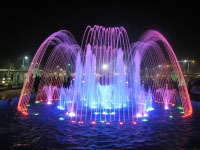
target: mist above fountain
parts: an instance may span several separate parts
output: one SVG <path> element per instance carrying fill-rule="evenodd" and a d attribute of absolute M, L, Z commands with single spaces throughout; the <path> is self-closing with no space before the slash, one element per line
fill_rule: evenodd
<path fill-rule="evenodd" d="M 102 121 L 106 122 L 119 121 L 121 124 L 126 121 L 137 122 L 139 117 L 149 117 L 149 111 L 154 110 L 153 106 L 158 102 L 162 102 L 166 105 L 162 108 L 169 109 L 171 104 L 176 105 L 176 99 L 171 98 L 169 90 L 175 90 L 173 85 L 178 83 L 177 95 L 181 100 L 184 113 L 184 117 L 192 114 L 192 107 L 183 75 L 174 52 L 168 42 L 159 32 L 152 30 L 145 32 L 137 42 L 130 44 L 126 30 L 122 27 L 107 28 L 100 26 L 96 26 L 92 27 L 88 26 L 85 31 L 81 46 L 78 45 L 72 35 L 68 31 L 62 30 L 55 33 L 48 37 L 41 45 L 35 55 L 29 68 L 28 74 L 24 83 L 18 106 L 18 110 L 26 114 L 29 101 L 34 81 L 34 75 L 31 77 L 39 68 L 42 60 L 47 49 L 52 49 L 44 67 L 36 100 L 45 100 L 44 96 L 40 93 L 45 86 L 54 85 L 60 92 L 55 96 L 59 101 L 59 109 L 66 111 L 66 114 L 70 116 L 72 121 L 82 122 L 88 120 L 91 122 Z M 66 87 L 64 86 L 67 76 L 71 78 L 70 86 Z M 171 79 L 172 73 L 177 76 L 176 81 Z M 160 91 L 161 96 L 158 95 Z M 158 91 L 163 88 L 163 90 Z"/>

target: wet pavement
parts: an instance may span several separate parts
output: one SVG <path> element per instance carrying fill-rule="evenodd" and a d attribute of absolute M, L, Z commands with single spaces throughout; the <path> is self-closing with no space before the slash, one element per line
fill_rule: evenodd
<path fill-rule="evenodd" d="M 11 90 L 0 92 L 0 100 L 6 100 L 12 98 L 19 97 L 21 92 L 21 89 L 13 89 L 15 90 Z"/>

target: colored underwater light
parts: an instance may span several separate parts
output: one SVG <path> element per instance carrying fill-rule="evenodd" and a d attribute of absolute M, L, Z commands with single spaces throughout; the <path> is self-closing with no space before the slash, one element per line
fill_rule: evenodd
<path fill-rule="evenodd" d="M 112 112 L 109 114 L 114 115 L 115 115 L 115 112 Z"/>
<path fill-rule="evenodd" d="M 131 123 L 134 124 L 134 125 L 138 123 L 134 121 L 134 122 Z"/>
<path fill-rule="evenodd" d="M 80 124 L 81 124 L 85 123 L 82 121 L 77 122 Z"/>
<path fill-rule="evenodd" d="M 71 117 L 75 117 L 75 113 L 73 112 L 71 112 L 67 114 Z"/>
<path fill-rule="evenodd" d="M 57 108 L 61 110 L 65 110 L 65 108 L 61 106 L 57 106 Z"/>
<path fill-rule="evenodd" d="M 119 122 L 120 126 L 121 125 L 125 124 L 123 122 Z"/>
<path fill-rule="evenodd" d="M 104 115 L 105 115 L 109 114 L 106 112 L 101 113 Z"/>
<path fill-rule="evenodd" d="M 38 113 L 33 114 L 36 116 L 40 114 Z"/>
<path fill-rule="evenodd" d="M 155 109 L 151 107 L 152 108 L 149 108 L 145 111 L 149 112 L 147 111 L 153 111 Z"/>
<path fill-rule="evenodd" d="M 100 113 L 98 112 L 93 113 L 96 115 L 97 115 Z"/>
<path fill-rule="evenodd" d="M 183 109 L 180 105 L 179 107 L 176 108 L 179 109 L 181 109 L 179 110 Z"/>
<path fill-rule="evenodd" d="M 172 104 L 172 106 L 175 106 L 175 104 Z"/>
<path fill-rule="evenodd" d="M 105 124 L 110 125 L 111 123 L 110 122 L 106 122 Z"/>
<path fill-rule="evenodd" d="M 174 116 L 170 115 L 169 118 L 172 119 L 173 117 Z"/>
<path fill-rule="evenodd" d="M 141 116 L 142 118 L 142 114 L 141 113 L 137 113 L 136 117 L 140 118 Z"/>
<path fill-rule="evenodd" d="M 96 125 L 96 121 L 92 121 L 91 124 Z"/>
<path fill-rule="evenodd" d="M 179 112 L 182 114 L 184 114 L 184 112 Z"/>
<path fill-rule="evenodd" d="M 24 115 L 28 115 L 28 112 L 24 111 L 21 113 Z"/>
<path fill-rule="evenodd" d="M 167 110 L 170 108 L 167 106 L 165 106 L 164 109 Z"/>
<path fill-rule="evenodd" d="M 59 120 L 62 121 L 64 120 L 64 117 L 59 117 Z"/>
<path fill-rule="evenodd" d="M 35 104 L 39 104 L 41 102 L 39 101 L 35 101 Z"/>
<path fill-rule="evenodd" d="M 103 123 L 106 121 L 102 120 L 99 122 Z"/>
<path fill-rule="evenodd" d="M 146 118 L 142 119 L 143 122 L 147 122 L 148 120 L 149 119 L 144 119 Z"/>
<path fill-rule="evenodd" d="M 103 64 L 102 68 L 105 70 L 108 69 L 108 65 L 107 64 Z"/>
<path fill-rule="evenodd" d="M 145 112 L 143 116 L 145 117 L 148 117 L 148 114 L 146 113 Z"/>
<path fill-rule="evenodd" d="M 48 106 L 49 105 L 53 103 L 50 101 L 47 102 Z"/>
<path fill-rule="evenodd" d="M 30 107 L 30 104 L 26 105 L 29 107 Z"/>

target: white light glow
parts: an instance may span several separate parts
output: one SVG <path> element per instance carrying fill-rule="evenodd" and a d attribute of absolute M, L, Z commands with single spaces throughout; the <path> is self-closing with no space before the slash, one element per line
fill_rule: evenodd
<path fill-rule="evenodd" d="M 108 65 L 107 64 L 103 64 L 103 68 L 104 70 L 108 69 Z"/>

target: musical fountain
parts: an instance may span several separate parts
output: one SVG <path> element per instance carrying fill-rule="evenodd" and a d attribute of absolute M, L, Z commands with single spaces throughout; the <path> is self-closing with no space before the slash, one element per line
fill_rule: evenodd
<path fill-rule="evenodd" d="M 184 114 L 183 118 L 192 114 L 192 107 L 183 75 L 175 53 L 166 39 L 162 34 L 154 30 L 150 30 L 144 33 L 138 41 L 131 44 L 126 31 L 123 27 L 112 27 L 107 28 L 97 25 L 93 27 L 88 26 L 84 33 L 81 46 L 79 46 L 70 32 L 65 30 L 61 30 L 50 35 L 41 45 L 37 51 L 31 63 L 25 80 L 18 105 L 18 111 L 25 115 L 28 115 L 28 106 L 34 83 L 35 75 L 39 69 L 44 56 L 49 51 L 47 60 L 42 72 L 38 92 L 36 97 L 36 101 L 47 102 L 47 104 L 54 103 L 58 105 L 58 109 L 66 112 L 72 122 L 77 122 L 81 124 L 88 121 L 95 125 L 98 122 L 104 122 L 108 124 L 115 122 L 122 124 L 129 122 L 137 124 L 139 118 L 145 118 L 149 116 L 151 110 L 155 110 L 158 104 L 163 104 L 163 111 L 170 109 L 175 105 L 183 109 Z M 71 79 L 68 86 L 64 86 L 67 78 Z M 178 89 L 174 89 L 174 84 L 178 84 Z M 177 103 L 177 99 L 181 99 L 181 103 Z M 175 77 L 171 78 L 173 74 Z"/>

